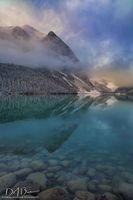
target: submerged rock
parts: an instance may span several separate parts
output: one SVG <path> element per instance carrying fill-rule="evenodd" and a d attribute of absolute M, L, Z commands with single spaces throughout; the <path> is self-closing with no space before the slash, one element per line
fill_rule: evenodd
<path fill-rule="evenodd" d="M 54 167 L 50 167 L 46 170 L 48 170 L 48 172 L 53 172 L 54 173 L 61 170 L 61 166 L 52 166 Z"/>
<path fill-rule="evenodd" d="M 43 162 L 38 160 L 39 161 L 32 161 L 31 166 L 31 168 L 35 171 L 40 171 L 45 169 L 46 167 L 46 166 Z"/>
<path fill-rule="evenodd" d="M 15 172 L 15 173 L 18 178 L 27 176 L 27 175 L 31 173 L 32 170 L 29 168 L 26 168 L 19 170 Z"/>
<path fill-rule="evenodd" d="M 8 166 L 9 169 L 10 167 L 10 171 L 15 171 L 19 169 L 20 169 L 20 162 L 16 160 L 14 160 L 13 164 L 11 160 L 11 162 Z"/>
<path fill-rule="evenodd" d="M 16 175 L 14 173 L 10 173 L 1 177 L 0 178 L 0 193 L 2 193 L 5 189 L 13 186 L 16 182 Z"/>
<path fill-rule="evenodd" d="M 37 172 L 35 173 L 31 173 L 27 178 L 27 180 L 29 180 L 33 182 L 39 184 L 44 190 L 46 188 L 47 178 L 46 177 L 43 173 Z"/>
<path fill-rule="evenodd" d="M 58 161 L 53 159 L 52 159 L 48 161 L 49 165 L 52 166 L 57 166 L 58 165 Z"/>
<path fill-rule="evenodd" d="M 76 192 L 74 200 L 95 200 L 95 195 L 89 192 L 85 191 L 79 191 L 77 192 Z"/>
<path fill-rule="evenodd" d="M 104 192 L 108 192 L 112 191 L 112 187 L 109 185 L 104 184 L 100 184 L 98 187 L 100 191 Z"/>
<path fill-rule="evenodd" d="M 67 167 L 70 165 L 70 161 L 68 160 L 63 160 L 61 163 L 62 166 Z"/>
<path fill-rule="evenodd" d="M 1 172 L 0 175 L 0 177 L 6 175 L 8 173 L 4 172 Z"/>
<path fill-rule="evenodd" d="M 63 189 L 61 188 L 53 188 L 46 190 L 40 193 L 39 195 L 39 199 L 42 200 L 68 200 L 69 199 L 68 196 L 67 192 Z"/>
<path fill-rule="evenodd" d="M 118 197 L 117 197 L 111 193 L 104 193 L 106 194 L 102 195 L 106 197 L 106 200 L 118 200 Z"/>
<path fill-rule="evenodd" d="M 54 177 L 54 173 L 50 172 L 45 175 L 49 178 Z"/>
<path fill-rule="evenodd" d="M 92 168 L 90 168 L 87 173 L 88 176 L 93 177 L 95 176 L 96 172 L 96 170 Z"/>
<path fill-rule="evenodd" d="M 132 174 L 129 172 L 124 172 L 120 175 L 122 175 L 123 179 L 129 183 L 133 183 L 133 174 Z"/>
<path fill-rule="evenodd" d="M 88 187 L 87 183 L 88 179 L 86 178 L 76 178 L 78 179 L 68 181 L 67 185 L 69 190 L 72 192 L 74 192 L 80 190 L 87 190 L 87 185 Z"/>
<path fill-rule="evenodd" d="M 121 182 L 119 185 L 119 189 L 118 187 L 119 192 L 127 196 L 128 197 L 132 198 L 133 196 L 133 184 L 130 184 L 125 182 Z"/>
<path fill-rule="evenodd" d="M 8 166 L 6 164 L 2 163 L 0 163 L 0 171 L 4 171 L 8 169 Z"/>
<path fill-rule="evenodd" d="M 89 182 L 88 185 L 89 192 L 90 191 L 96 191 L 96 186 L 93 182 Z"/>
<path fill-rule="evenodd" d="M 100 164 L 99 163 L 96 167 L 96 170 L 101 171 L 105 171 L 106 169 L 104 168 L 106 167 Z"/>

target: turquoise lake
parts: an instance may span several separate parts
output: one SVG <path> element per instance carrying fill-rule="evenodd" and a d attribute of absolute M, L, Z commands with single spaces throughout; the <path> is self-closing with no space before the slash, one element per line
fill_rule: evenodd
<path fill-rule="evenodd" d="M 26 180 L 30 173 L 35 173 L 39 172 L 44 174 L 47 181 L 45 186 L 49 188 L 57 186 L 62 186 L 73 195 L 75 188 L 72 187 L 72 181 L 78 180 L 79 182 L 77 190 L 86 190 L 96 194 L 103 194 L 107 192 L 120 196 L 124 195 L 130 198 L 133 197 L 133 125 L 133 102 L 124 101 L 120 101 L 112 97 L 101 97 L 94 99 L 89 97 L 67 96 L 51 96 L 47 97 L 0 97 L 0 177 L 1 177 L 8 173 L 15 173 L 23 169 L 29 169 L 27 172 L 17 175 L 16 181 L 13 185 L 20 181 Z"/>

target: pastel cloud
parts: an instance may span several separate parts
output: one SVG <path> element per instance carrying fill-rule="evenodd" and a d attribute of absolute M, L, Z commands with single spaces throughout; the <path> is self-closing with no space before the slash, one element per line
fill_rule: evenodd
<path fill-rule="evenodd" d="M 74 1 L 66 0 L 66 9 L 72 18 L 70 16 L 69 22 L 69 26 L 71 26 L 73 31 L 77 33 L 80 29 L 81 34 L 78 39 L 78 44 L 84 44 L 84 48 L 82 45 L 83 54 L 85 54 L 84 50 L 88 48 L 88 59 L 93 61 L 92 65 L 99 66 L 107 65 L 106 66 L 116 65 L 115 63 L 119 64 L 125 67 L 132 67 L 132 61 L 131 56 L 133 52 L 133 30 L 132 26 L 133 16 L 132 12 L 133 10 L 133 1 L 131 0 L 126 1 L 122 0 L 115 0 L 117 1 L 109 0 L 82 0 L 84 1 L 76 0 Z"/>
<path fill-rule="evenodd" d="M 44 13 L 43 11 L 36 10 L 35 7 L 30 4 L 23 3 L 22 1 L 18 1 L 8 0 L 8 2 L 6 1 L 1 1 L 0 4 L 0 25 L 3 26 L 22 26 L 28 24 L 43 32 L 47 34 L 49 31 L 53 30 L 58 33 L 61 33 L 63 30 L 63 23 L 61 20 L 60 16 L 54 9 L 50 8 L 45 9 Z"/>
<path fill-rule="evenodd" d="M 0 24 L 11 25 L 20 25 L 29 24 L 46 33 L 52 30 L 54 31 L 68 43 L 82 61 L 88 63 L 89 66 L 94 67 L 98 67 L 129 68 L 133 68 L 133 60 L 132 56 L 133 52 L 133 30 L 132 26 L 133 16 L 133 1 L 131 0 L 73 0 L 28 0 L 30 1 L 24 0 L 23 1 L 17 0 L 15 1 L 11 0 L 7 0 L 9 2 L 0 7 Z M 20 6 L 20 2 L 24 2 L 26 3 Z"/>

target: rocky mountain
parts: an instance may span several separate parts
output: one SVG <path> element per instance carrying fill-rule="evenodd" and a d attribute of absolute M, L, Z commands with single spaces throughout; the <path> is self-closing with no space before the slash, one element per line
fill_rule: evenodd
<path fill-rule="evenodd" d="M 116 93 L 126 94 L 129 95 L 133 95 L 133 87 L 119 87 L 116 91 Z"/>
<path fill-rule="evenodd" d="M 115 91 L 115 95 L 117 99 L 122 100 L 131 100 L 132 102 L 133 98 L 133 87 L 120 87 Z"/>
<path fill-rule="evenodd" d="M 26 95 L 39 94 L 76 94 L 80 92 L 81 91 L 89 92 L 94 89 L 93 85 L 89 81 L 85 81 L 80 77 L 75 74 L 69 72 L 65 72 L 54 70 L 49 70 L 45 68 L 31 68 L 17 65 L 7 64 L 0 64 L 0 93 L 3 94 L 17 94 L 21 95 L 26 94 Z"/>
<path fill-rule="evenodd" d="M 108 86 L 107 88 L 107 83 L 94 80 L 91 79 L 90 81 L 91 81 L 96 90 L 102 93 L 104 92 L 107 93 L 111 92 L 111 90 Z"/>
<path fill-rule="evenodd" d="M 43 56 L 43 51 L 44 53 L 44 57 L 48 57 L 54 61 L 55 58 L 61 61 L 61 64 L 67 65 L 76 63 L 79 61 L 78 59 L 69 46 L 52 31 L 47 34 L 42 33 L 34 28 L 28 25 L 26 25 L 22 27 L 17 26 L 15 27 L 12 26 L 8 27 L 0 27 L 0 44 L 1 42 L 3 48 L 8 48 L 12 46 L 10 45 L 14 45 L 11 50 L 13 51 L 16 47 L 18 51 L 22 51 L 22 53 L 36 51 L 36 52 L 40 51 L 40 55 L 41 53 Z M 44 62 L 45 64 L 45 59 Z"/>
<path fill-rule="evenodd" d="M 1 61 L 1 54 L 0 57 L 0 94 L 17 94 L 21 95 L 26 94 L 26 95 L 39 94 L 39 95 L 43 94 L 47 95 L 48 94 L 86 94 L 92 96 L 98 96 L 102 93 L 106 93 L 111 92 L 110 88 L 106 84 L 95 81 L 90 81 L 87 75 L 81 73 L 72 67 L 80 63 L 78 59 L 74 53 L 68 45 L 52 31 L 47 34 L 42 33 L 29 25 L 26 25 L 22 27 L 0 27 L 0 43 L 5 52 L 10 52 L 10 56 L 14 55 L 12 52 L 15 50 L 14 64 L 9 64 L 8 60 Z M 34 56 L 38 64 L 40 60 L 40 53 L 42 58 L 45 63 L 46 59 L 51 60 L 53 65 L 57 61 L 58 67 L 54 68 L 50 66 L 50 67 L 44 64 L 37 66 L 34 62 Z M 26 65 L 21 63 L 21 59 L 25 61 L 27 58 L 33 59 L 34 67 Z M 19 58 L 20 54 L 24 55 L 20 60 Z M 31 58 L 32 50 L 34 53 Z M 19 61 L 20 65 L 15 61 Z M 26 54 L 29 57 L 25 57 Z M 8 53 L 6 55 L 8 58 Z"/>

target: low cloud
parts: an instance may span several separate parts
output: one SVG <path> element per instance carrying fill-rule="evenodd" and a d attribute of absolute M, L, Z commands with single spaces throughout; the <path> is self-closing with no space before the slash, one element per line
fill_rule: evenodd
<path fill-rule="evenodd" d="M 27 3 L 27 1 L 23 1 L 23 3 L 19 1 L 15 1 L 9 0 L 8 2 L 2 1 L 0 3 L 0 26 L 3 27 L 13 27 L 17 26 L 22 27 L 25 25 L 29 25 L 33 27 L 41 32 L 43 37 L 47 35 L 49 31 L 54 31 L 56 34 L 60 36 L 64 31 L 65 30 L 64 25 L 63 18 L 62 20 L 61 14 L 59 14 L 52 8 L 48 7 L 40 10 L 35 8 L 33 4 Z M 16 41 L 12 39 L 12 41 L 0 40 L 0 62 L 6 62 L 14 64 L 18 64 L 23 65 L 35 67 L 43 67 L 56 68 L 71 67 L 69 68 L 74 67 L 76 66 L 69 60 L 64 56 L 58 56 L 51 51 L 51 52 L 48 51 L 41 42 L 35 40 L 23 42 L 16 43 Z"/>
<path fill-rule="evenodd" d="M 132 26 L 133 16 L 132 12 L 133 8 L 133 0 L 115 0 L 117 1 L 109 0 L 63 0 L 51 1 L 29 0 L 28 3 L 24 0 L 21 4 L 19 0 L 13 1 L 14 0 L 9 0 L 8 3 L 3 3 L 6 1 L 1 1 L 0 10 L 0 25 L 5 26 L 17 26 L 15 25 L 22 26 L 28 24 L 34 27 L 42 32 L 46 34 L 52 30 L 64 40 L 73 50 L 77 56 L 84 64 L 84 68 L 89 70 L 90 68 L 97 69 L 106 69 L 119 69 L 123 70 L 125 68 L 132 72 L 133 67 L 133 60 L 132 56 L 133 52 L 133 31 Z M 18 56 L 17 52 L 15 52 L 16 57 L 14 57 L 14 60 L 27 60 L 29 63 L 32 59 L 34 63 L 38 62 L 42 62 L 41 56 L 43 55 L 43 60 L 49 60 L 48 56 L 44 57 L 43 53 L 36 54 L 38 53 L 33 50 L 33 59 L 29 52 Z M 34 55 L 37 55 L 38 59 L 34 61 Z M 1 57 L 4 57 L 1 50 L 0 52 Z"/>
<path fill-rule="evenodd" d="M 2 0 L 0 3 L 0 26 L 23 26 L 28 24 L 28 25 L 32 26 L 46 34 L 50 31 L 52 30 L 58 33 L 58 34 L 62 32 L 64 28 L 63 27 L 63 23 L 61 19 L 59 14 L 53 9 L 52 8 L 48 8 L 44 10 L 40 11 L 35 9 L 35 7 L 31 5 L 33 4 L 28 4 L 27 1 L 17 1 L 9 0 L 7 4 L 7 2 Z"/>
<path fill-rule="evenodd" d="M 80 34 L 81 33 L 77 39 L 79 45 L 82 45 L 83 58 L 86 53 L 86 61 L 91 61 L 94 67 L 110 66 L 111 63 L 115 63 L 115 60 L 119 59 L 123 60 L 123 56 L 126 58 L 131 57 L 133 50 L 133 39 L 132 37 L 133 33 L 132 24 L 133 16 L 131 11 L 133 7 L 133 3 L 132 0 L 128 0 L 128 3 L 123 0 L 118 0 L 114 1 L 110 0 L 86 0 L 82 1 L 82 2 L 78 0 L 76 6 L 72 6 L 74 3 L 74 1 L 67 0 L 66 7 L 67 12 L 73 13 L 68 16 L 73 16 L 71 21 L 69 18 L 69 26 L 73 28 L 73 32 L 77 33 L 80 29 Z M 76 41 L 74 41 L 73 46 L 77 47 Z M 131 67 L 131 61 L 127 68 Z M 127 6 L 124 4 L 127 3 Z"/>
<path fill-rule="evenodd" d="M 41 43 L 37 42 L 31 42 L 22 46 L 21 44 L 15 44 L 15 41 L 14 43 L 6 41 L 2 41 L 1 43 L 0 50 L 0 62 L 3 63 L 15 64 L 32 67 L 35 68 L 39 67 L 43 67 L 51 69 L 60 69 L 66 67 L 70 68 L 72 67 L 76 67 L 67 57 L 63 56 L 58 56 L 53 52 L 48 51 Z"/>

